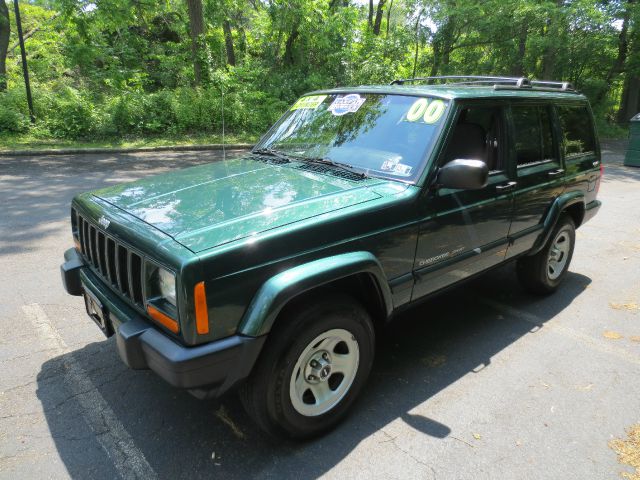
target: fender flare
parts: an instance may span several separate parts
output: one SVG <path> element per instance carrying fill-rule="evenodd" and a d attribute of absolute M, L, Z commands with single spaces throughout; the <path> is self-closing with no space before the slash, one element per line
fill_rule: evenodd
<path fill-rule="evenodd" d="M 246 311 L 238 331 L 241 335 L 254 336 L 266 335 L 271 329 L 278 315 L 287 303 L 304 292 L 331 282 L 357 274 L 363 273 L 372 275 L 378 288 L 387 316 L 391 314 L 393 306 L 390 288 L 379 262 L 371 252 L 358 251 L 323 258 L 293 267 L 277 274 L 265 282 L 254 297 Z"/>
<path fill-rule="evenodd" d="M 534 255 L 540 251 L 547 243 L 563 211 L 572 205 L 579 204 L 585 205 L 585 199 L 583 191 L 571 191 L 563 194 L 556 198 L 548 211 L 543 223 L 543 231 L 530 251 L 527 255 Z"/>

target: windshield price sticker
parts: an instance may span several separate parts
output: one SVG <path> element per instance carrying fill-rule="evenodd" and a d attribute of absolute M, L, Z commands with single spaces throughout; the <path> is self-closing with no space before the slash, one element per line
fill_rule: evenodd
<path fill-rule="evenodd" d="M 411 122 L 419 122 L 429 124 L 434 124 L 441 118 L 446 108 L 446 105 L 444 101 L 436 99 L 430 101 L 426 98 L 420 98 L 413 103 L 406 114 L 406 121 Z"/>
<path fill-rule="evenodd" d="M 304 109 L 315 109 L 326 99 L 327 95 L 314 95 L 310 96 L 306 96 L 299 98 L 291 108 L 291 110 Z"/>
<path fill-rule="evenodd" d="M 412 170 L 411 166 L 400 163 L 402 157 L 398 156 L 390 159 L 385 160 L 382 164 L 380 168 L 381 171 L 387 171 L 393 174 L 403 176 L 409 176 Z"/>
<path fill-rule="evenodd" d="M 347 94 L 349 95 L 341 96 L 337 97 L 334 101 L 328 108 L 335 116 L 340 116 L 344 115 L 348 113 L 353 113 L 357 112 L 366 99 L 358 94 Z"/>
<path fill-rule="evenodd" d="M 393 173 L 398 175 L 405 176 L 409 176 L 412 170 L 411 166 L 400 163 L 397 163 L 393 169 Z"/>

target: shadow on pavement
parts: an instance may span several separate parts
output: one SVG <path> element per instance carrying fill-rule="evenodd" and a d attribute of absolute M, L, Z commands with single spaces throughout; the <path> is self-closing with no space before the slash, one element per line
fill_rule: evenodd
<path fill-rule="evenodd" d="M 192 166 L 220 159 L 222 154 L 218 150 L 197 152 L 161 152 L 139 156 L 132 154 L 109 154 L 59 155 L 32 157 L 0 157 L 0 224 L 6 227 L 0 240 L 0 255 L 20 253 L 37 249 L 36 242 L 55 232 L 58 227 L 53 222 L 69 220 L 71 200 L 76 194 L 134 180 L 171 169 Z M 232 150 L 227 153 L 227 158 L 239 156 L 245 151 Z"/>
<path fill-rule="evenodd" d="M 392 421 L 399 419 L 414 430 L 434 439 L 446 439 L 454 427 L 411 411 L 464 376 L 491 367 L 492 357 L 524 336 L 539 331 L 539 327 L 515 314 L 506 314 L 478 300 L 487 298 L 536 316 L 542 325 L 563 310 L 584 291 L 591 279 L 579 274 L 569 272 L 561 289 L 550 297 L 533 297 L 521 292 L 517 284 L 513 266 L 506 266 L 408 311 L 396 319 L 379 338 L 376 360 L 369 382 L 348 418 L 336 430 L 317 440 L 305 443 L 276 443 L 260 433 L 243 411 L 234 394 L 219 401 L 201 402 L 182 391 L 172 389 L 152 373 L 127 370 L 119 360 L 113 340 L 95 343 L 47 362 L 38 375 L 38 394 L 60 456 L 72 477 L 111 478 L 118 475 L 84 420 L 78 398 L 69 392 L 64 380 L 66 363 L 72 358 L 86 373 L 160 478 L 196 478 L 217 476 L 224 479 L 265 477 L 286 478 L 314 478 L 328 471 L 346 457 L 359 443 L 378 432 Z"/>

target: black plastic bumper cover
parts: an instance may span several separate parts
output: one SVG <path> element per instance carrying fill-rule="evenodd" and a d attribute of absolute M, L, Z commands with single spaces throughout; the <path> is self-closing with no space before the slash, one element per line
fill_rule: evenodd
<path fill-rule="evenodd" d="M 185 347 L 178 344 L 142 320 L 132 319 L 122 324 L 116 332 L 118 351 L 122 360 L 132 369 L 151 369 L 169 383 L 179 388 L 213 390 L 216 396 L 223 393 L 248 376 L 260 352 L 266 337 L 233 336 L 217 341 L 194 347 Z"/>
<path fill-rule="evenodd" d="M 83 290 L 90 290 L 106 307 L 116 335 L 118 352 L 123 362 L 133 369 L 151 369 L 166 381 L 176 387 L 190 389 L 196 396 L 205 397 L 219 396 L 248 376 L 263 346 L 266 336 L 254 337 L 236 335 L 205 344 L 191 347 L 181 345 L 161 332 L 142 316 L 115 295 L 88 269 L 75 249 L 70 249 L 65 254 L 65 263 L 61 266 L 62 280 L 66 291 L 72 295 L 82 295 Z"/>
<path fill-rule="evenodd" d="M 80 269 L 84 266 L 84 262 L 78 253 L 74 248 L 72 248 L 64 252 L 65 263 L 60 266 L 60 269 L 62 278 L 62 282 L 66 292 L 71 295 L 78 296 L 82 295 L 82 287 L 80 279 Z"/>
<path fill-rule="evenodd" d="M 588 203 L 585 208 L 584 218 L 583 219 L 582 223 L 584 224 L 595 216 L 599 210 L 601 206 L 601 202 L 598 200 L 592 200 L 594 201 Z"/>

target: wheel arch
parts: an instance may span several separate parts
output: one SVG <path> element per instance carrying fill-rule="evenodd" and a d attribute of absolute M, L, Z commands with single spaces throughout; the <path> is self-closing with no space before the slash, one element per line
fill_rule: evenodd
<path fill-rule="evenodd" d="M 272 328 L 281 312 L 298 301 L 302 301 L 314 292 L 321 290 L 334 290 L 348 293 L 355 297 L 370 314 L 375 323 L 383 322 L 393 311 L 391 292 L 379 261 L 369 252 L 352 252 L 320 259 L 294 267 L 279 273 L 265 282 L 254 297 L 245 313 L 237 333 L 250 336 L 259 336 L 267 334 Z"/>
<path fill-rule="evenodd" d="M 540 251 L 548 241 L 550 236 L 558 221 L 563 214 L 568 214 L 574 222 L 576 228 L 580 226 L 584 218 L 585 212 L 585 197 L 583 191 L 573 191 L 560 195 L 553 203 L 547 213 L 543 222 L 544 229 L 528 255 L 534 255 Z"/>

